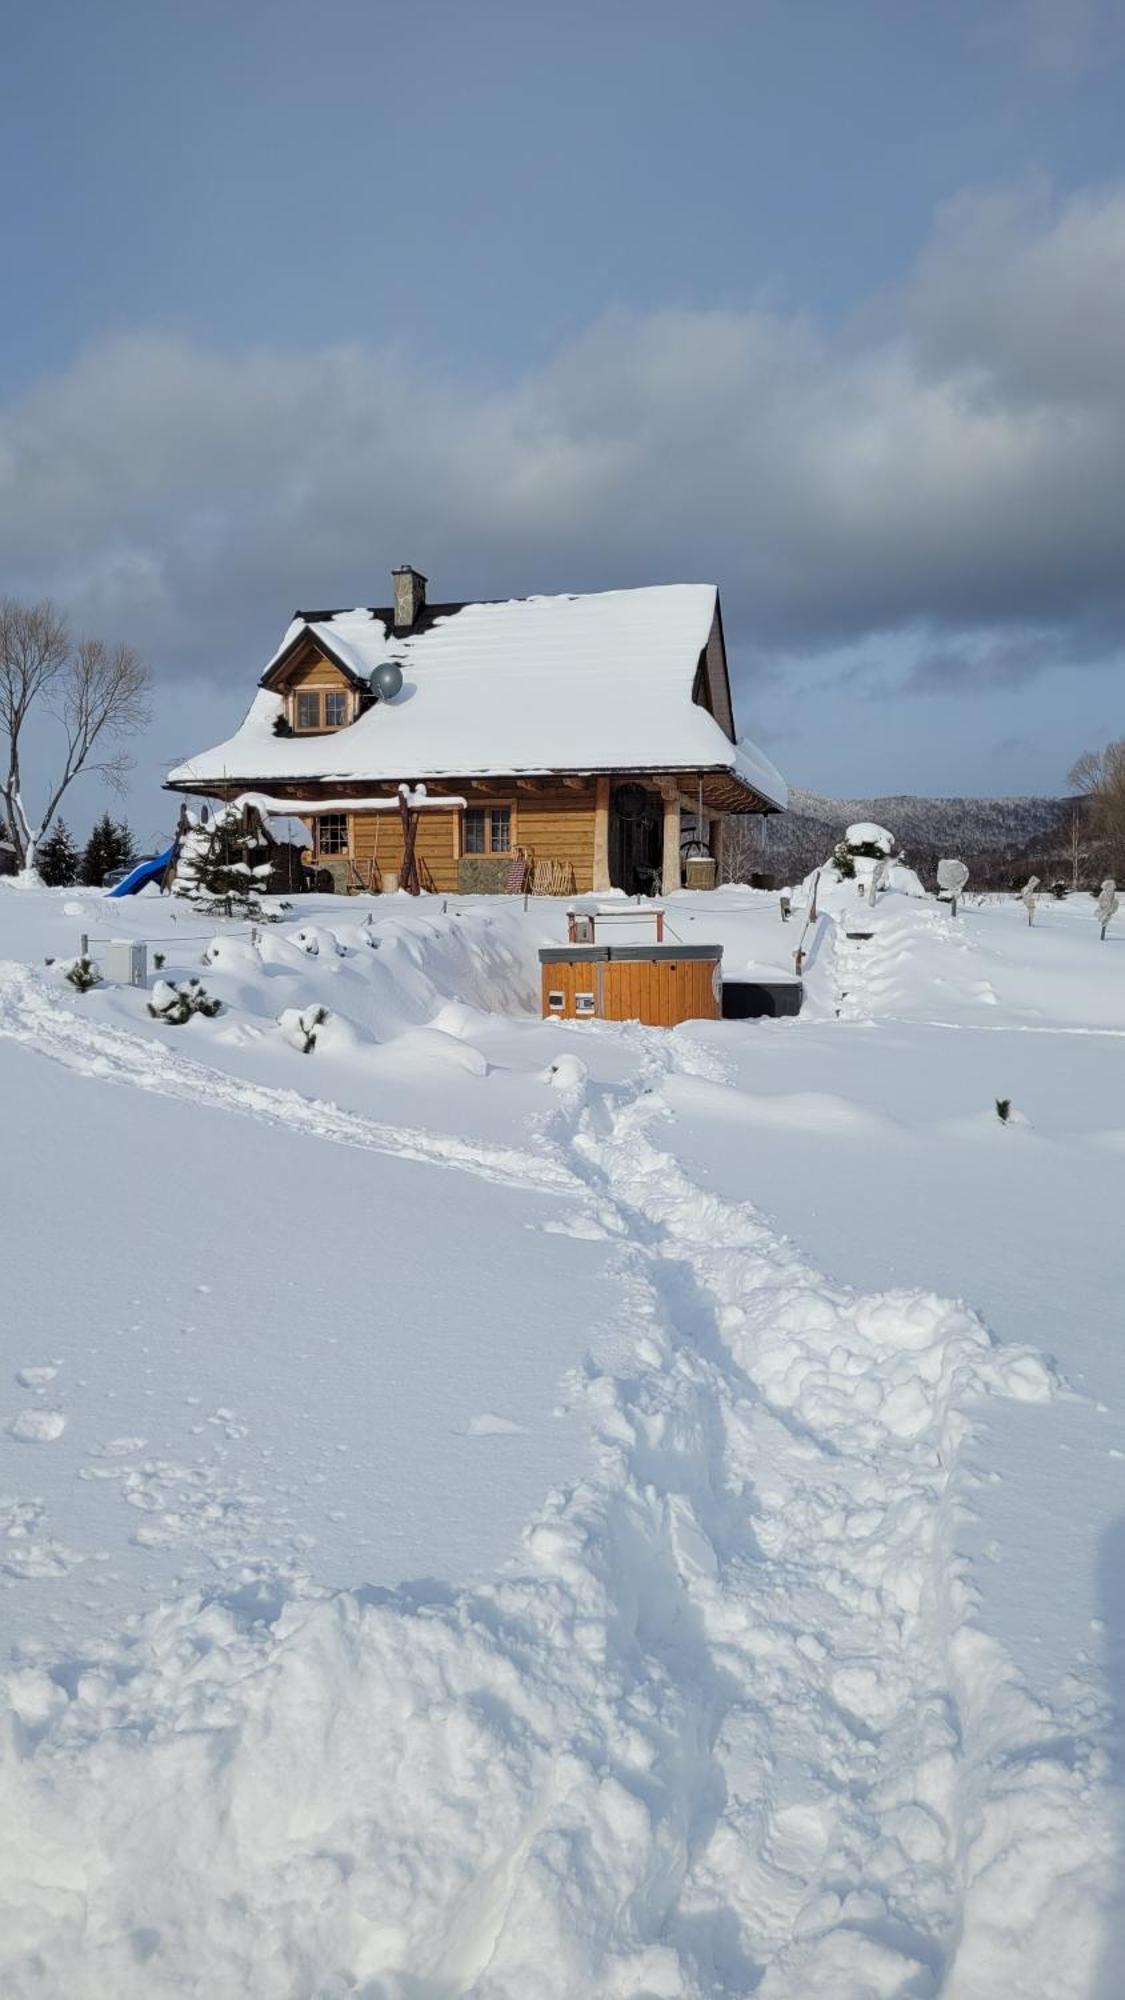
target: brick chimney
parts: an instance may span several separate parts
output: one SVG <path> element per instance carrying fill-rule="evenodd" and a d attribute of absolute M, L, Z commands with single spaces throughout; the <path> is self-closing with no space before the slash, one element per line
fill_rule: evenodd
<path fill-rule="evenodd" d="M 425 603 L 426 577 L 407 564 L 392 571 L 394 594 L 394 607 L 393 630 L 396 635 L 409 633 L 415 626 Z"/>

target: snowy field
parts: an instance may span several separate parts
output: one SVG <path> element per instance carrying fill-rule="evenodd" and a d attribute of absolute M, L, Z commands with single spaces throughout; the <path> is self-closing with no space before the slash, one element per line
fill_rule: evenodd
<path fill-rule="evenodd" d="M 1099 944 L 1090 900 L 947 909 L 893 890 L 871 911 L 842 883 L 811 933 L 801 1018 L 658 1029 L 539 1021 L 537 947 L 565 935 L 558 902 L 309 898 L 256 935 L 150 893 L 126 903 L 0 884 L 0 1096 L 4 1359 L 0 1379 L 0 1991 L 7 2000 L 345 2000 L 938 2000 L 1112 2000 L 1125 1990 L 1125 1813 L 1118 1783 L 1125 1697 L 1125 921 Z M 782 925 L 775 897 L 732 889 L 668 901 L 670 936 L 723 943 L 726 974 L 788 972 L 805 913 Z M 105 983 L 80 996 L 61 976 L 83 933 L 149 941 L 149 992 Z M 197 976 L 222 1010 L 175 1028 L 148 1015 L 153 982 Z"/>

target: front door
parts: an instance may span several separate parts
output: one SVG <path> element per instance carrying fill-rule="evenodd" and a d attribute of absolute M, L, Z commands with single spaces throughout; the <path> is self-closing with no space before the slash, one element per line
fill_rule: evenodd
<path fill-rule="evenodd" d="M 659 893 L 662 873 L 663 812 L 661 798 L 636 784 L 620 784 L 610 794 L 609 867 L 611 884 L 629 895 L 653 895 Z"/>

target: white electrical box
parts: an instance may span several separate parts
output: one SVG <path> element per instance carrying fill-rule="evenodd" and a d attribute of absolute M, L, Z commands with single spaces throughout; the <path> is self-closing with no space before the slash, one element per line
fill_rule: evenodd
<path fill-rule="evenodd" d="M 103 976 L 109 981 L 136 987 L 145 987 L 147 982 L 147 947 L 145 943 L 126 940 L 109 940 L 103 948 L 101 955 Z"/>

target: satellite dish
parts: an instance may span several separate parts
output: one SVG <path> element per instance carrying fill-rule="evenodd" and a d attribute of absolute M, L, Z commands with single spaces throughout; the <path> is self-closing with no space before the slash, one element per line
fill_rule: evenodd
<path fill-rule="evenodd" d="M 401 666 L 395 660 L 386 660 L 374 669 L 369 677 L 368 685 L 371 692 L 376 698 L 388 701 L 394 698 L 400 691 L 403 685 L 403 675 Z"/>

